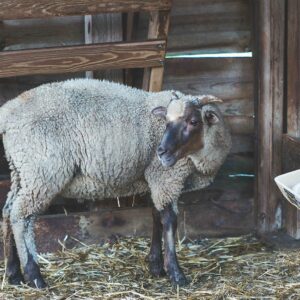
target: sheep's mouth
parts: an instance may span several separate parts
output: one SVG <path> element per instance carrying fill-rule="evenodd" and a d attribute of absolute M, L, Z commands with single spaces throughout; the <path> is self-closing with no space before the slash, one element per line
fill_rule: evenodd
<path fill-rule="evenodd" d="M 174 166 L 177 161 L 178 160 L 176 155 L 172 154 L 173 155 L 168 154 L 164 154 L 162 155 L 158 155 L 158 157 L 161 163 L 164 167 L 170 167 Z"/>

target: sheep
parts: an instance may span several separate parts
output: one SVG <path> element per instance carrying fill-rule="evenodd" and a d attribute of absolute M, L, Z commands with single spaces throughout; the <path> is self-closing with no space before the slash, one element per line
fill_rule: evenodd
<path fill-rule="evenodd" d="M 175 234 L 177 223 L 177 202 L 187 178 L 197 175 L 203 187 L 211 182 L 228 154 L 231 142 L 230 134 L 219 110 L 214 103 L 221 100 L 213 96 L 193 96 L 174 91 L 148 92 L 115 83 L 90 79 L 74 79 L 68 81 L 45 84 L 25 92 L 0 107 L 0 134 L 2 134 L 5 152 L 11 171 L 11 187 L 3 212 L 4 251 L 7 264 L 6 268 L 8 279 L 11 284 L 27 283 L 33 287 L 42 288 L 47 286 L 41 274 L 38 264 L 33 228 L 35 217 L 47 210 L 55 196 L 60 195 L 67 198 L 83 198 L 92 200 L 125 196 L 150 192 L 154 204 L 152 241 L 148 258 L 150 271 L 155 277 L 167 273 L 173 285 L 183 285 L 188 282 L 178 264 L 175 249 Z M 162 237 L 164 241 L 164 257 L 162 253 Z"/>

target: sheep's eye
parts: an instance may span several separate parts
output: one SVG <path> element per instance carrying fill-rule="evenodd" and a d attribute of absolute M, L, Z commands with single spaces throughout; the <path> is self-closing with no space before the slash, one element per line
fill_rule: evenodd
<path fill-rule="evenodd" d="M 190 120 L 190 125 L 195 126 L 197 126 L 199 122 L 196 120 Z"/>

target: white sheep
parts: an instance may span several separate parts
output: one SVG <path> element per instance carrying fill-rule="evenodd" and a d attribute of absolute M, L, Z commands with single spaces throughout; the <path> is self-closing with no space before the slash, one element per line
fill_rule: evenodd
<path fill-rule="evenodd" d="M 175 236 L 177 217 L 177 202 L 187 178 L 192 174 L 198 174 L 203 187 L 210 183 L 229 152 L 231 141 L 227 128 L 217 107 L 210 102 L 220 101 L 214 96 L 193 96 L 171 91 L 151 93 L 106 81 L 83 79 L 77 79 L 43 85 L 23 93 L 0 108 L 0 132 L 3 136 L 3 140 L 6 156 L 10 166 L 12 185 L 3 212 L 4 247 L 7 264 L 7 273 L 10 283 L 17 284 L 25 280 L 28 284 L 41 288 L 46 286 L 38 266 L 33 230 L 34 217 L 46 211 L 55 196 L 60 195 L 69 198 L 104 199 L 145 193 L 150 191 L 155 207 L 153 213 L 153 233 L 149 259 L 150 272 L 157 276 L 167 272 L 173 284 L 186 284 L 186 278 L 178 266 L 175 250 Z M 165 243 L 165 250 L 163 259 L 161 245 L 162 233 Z M 23 268 L 24 278 L 20 269 L 20 264 Z"/>

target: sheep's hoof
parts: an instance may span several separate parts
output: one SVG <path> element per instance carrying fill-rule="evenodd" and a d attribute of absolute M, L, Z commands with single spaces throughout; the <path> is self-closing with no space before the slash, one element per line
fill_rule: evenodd
<path fill-rule="evenodd" d="M 35 288 L 42 289 L 47 287 L 47 285 L 43 278 L 41 277 L 39 278 L 37 278 L 31 281 L 28 281 L 28 285 L 33 288 Z"/>
<path fill-rule="evenodd" d="M 172 284 L 174 287 L 179 286 L 184 286 L 188 284 L 189 282 L 185 276 L 182 272 L 178 273 L 173 274 L 175 275 L 170 275 L 170 279 Z"/>
<path fill-rule="evenodd" d="M 155 277 L 161 277 L 166 275 L 166 273 L 163 267 L 163 262 L 161 261 L 149 261 L 149 270 L 151 274 Z"/>
<path fill-rule="evenodd" d="M 16 275 L 10 276 L 8 278 L 8 283 L 12 285 L 21 285 L 24 281 L 23 275 L 20 273 L 18 274 L 14 274 Z"/>

